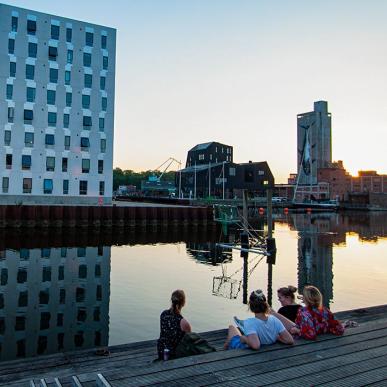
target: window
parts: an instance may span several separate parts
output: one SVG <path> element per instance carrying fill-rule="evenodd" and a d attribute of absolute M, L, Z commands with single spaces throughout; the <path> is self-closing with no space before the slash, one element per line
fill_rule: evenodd
<path fill-rule="evenodd" d="M 31 35 L 35 35 L 36 31 L 36 21 L 34 20 L 27 20 L 27 33 Z"/>
<path fill-rule="evenodd" d="M 68 168 L 68 159 L 67 157 L 63 157 L 62 160 L 62 172 L 67 172 Z"/>
<path fill-rule="evenodd" d="M 230 167 L 229 170 L 229 176 L 235 176 L 236 174 L 236 169 L 234 167 Z"/>
<path fill-rule="evenodd" d="M 17 32 L 18 24 L 18 17 L 14 16 L 12 16 L 11 23 L 11 28 L 12 32 Z"/>
<path fill-rule="evenodd" d="M 9 123 L 13 123 L 14 119 L 14 107 L 8 107 L 8 121 Z"/>
<path fill-rule="evenodd" d="M 12 154 L 6 154 L 6 169 L 11 169 L 12 167 Z"/>
<path fill-rule="evenodd" d="M 96 299 L 97 301 L 101 301 L 102 299 L 102 287 L 101 285 L 97 285 L 96 290 Z"/>
<path fill-rule="evenodd" d="M 23 193 L 31 193 L 32 191 L 32 178 L 23 178 Z"/>
<path fill-rule="evenodd" d="M 39 304 L 45 305 L 43 304 L 46 304 L 46 306 L 49 302 L 49 290 L 47 289 L 45 290 L 40 290 L 39 295 Z"/>
<path fill-rule="evenodd" d="M 104 181 L 100 181 L 99 184 L 99 195 L 104 195 L 105 188 L 105 184 Z"/>
<path fill-rule="evenodd" d="M 34 58 L 38 57 L 37 56 L 37 43 L 33 43 L 29 42 L 28 45 L 28 56 Z"/>
<path fill-rule="evenodd" d="M 68 128 L 69 127 L 70 115 L 66 113 L 63 116 L 63 124 L 64 128 Z"/>
<path fill-rule="evenodd" d="M 65 136 L 64 139 L 64 146 L 65 150 L 69 150 L 70 148 L 70 136 Z"/>
<path fill-rule="evenodd" d="M 102 117 L 100 117 L 99 120 L 99 129 L 100 131 L 104 131 L 105 125 L 105 119 Z"/>
<path fill-rule="evenodd" d="M 91 108 L 90 107 L 90 95 L 82 95 L 82 108 L 87 109 Z"/>
<path fill-rule="evenodd" d="M 47 90 L 47 104 L 54 105 L 55 105 L 56 99 L 56 91 L 54 90 Z"/>
<path fill-rule="evenodd" d="M 86 248 L 84 247 L 81 247 L 77 248 L 77 257 L 86 257 Z"/>
<path fill-rule="evenodd" d="M 80 265 L 79 266 L 79 275 L 78 273 L 79 278 L 84 279 L 87 277 L 87 266 L 83 264 L 82 264 Z"/>
<path fill-rule="evenodd" d="M 79 185 L 79 194 L 82 195 L 87 195 L 87 187 L 88 183 L 89 182 L 85 181 L 80 180 Z"/>
<path fill-rule="evenodd" d="M 25 283 L 27 281 L 28 275 L 27 270 L 24 268 L 19 268 L 17 275 L 17 283 Z"/>
<path fill-rule="evenodd" d="M 55 169 L 55 157 L 49 156 L 47 156 L 46 159 L 46 171 L 54 171 Z M 46 191 L 45 193 L 47 193 Z M 51 193 L 50 191 L 49 193 Z M 51 181 L 52 183 L 52 180 Z M 52 189 L 51 190 L 52 192 Z"/>
<path fill-rule="evenodd" d="M 47 266 L 44 266 L 42 272 L 42 282 L 49 281 L 51 281 L 51 267 Z"/>
<path fill-rule="evenodd" d="M 66 28 L 66 42 L 71 42 L 72 40 L 72 29 L 70 28 Z"/>
<path fill-rule="evenodd" d="M 87 88 L 91 88 L 92 86 L 92 74 L 84 74 L 84 87 Z"/>
<path fill-rule="evenodd" d="M 65 85 L 70 85 L 71 81 L 71 72 L 69 71 L 65 71 Z"/>
<path fill-rule="evenodd" d="M 106 77 L 101 76 L 100 79 L 100 88 L 101 90 L 105 90 L 106 84 Z"/>
<path fill-rule="evenodd" d="M 101 277 L 101 266 L 100 264 L 96 264 L 95 267 L 95 276 L 96 278 Z M 102 183 L 104 182 L 99 182 Z"/>
<path fill-rule="evenodd" d="M 24 123 L 29 124 L 32 122 L 33 118 L 33 111 L 31 110 L 25 109 L 24 112 Z"/>
<path fill-rule="evenodd" d="M 7 84 L 6 87 L 6 99 L 11 100 L 13 96 L 13 85 L 11 84 Z"/>
<path fill-rule="evenodd" d="M 31 167 L 31 155 L 22 155 L 22 169 L 25 170 L 29 170 Z"/>
<path fill-rule="evenodd" d="M 67 62 L 68 64 L 72 64 L 73 62 L 73 50 L 67 50 Z"/>
<path fill-rule="evenodd" d="M 15 331 L 24 331 L 25 329 L 25 324 L 26 320 L 25 316 L 16 316 L 15 323 Z"/>
<path fill-rule="evenodd" d="M 7 130 L 5 130 L 4 133 L 4 145 L 9 146 L 11 142 L 11 131 Z"/>
<path fill-rule="evenodd" d="M 20 254 L 20 259 L 23 260 L 28 260 L 30 257 L 30 250 L 25 248 L 21 248 L 19 252 Z"/>
<path fill-rule="evenodd" d="M 100 142 L 100 151 L 101 153 L 105 153 L 106 151 L 106 139 L 101 139 Z"/>
<path fill-rule="evenodd" d="M 57 83 L 58 81 L 58 69 L 50 68 L 49 75 L 49 82 L 53 83 Z"/>
<path fill-rule="evenodd" d="M 103 35 L 101 35 L 101 47 L 102 49 L 106 49 L 107 45 L 107 36 Z"/>
<path fill-rule="evenodd" d="M 51 39 L 53 39 L 58 40 L 59 38 L 60 29 L 58 25 L 51 25 Z"/>
<path fill-rule="evenodd" d="M 44 179 L 43 184 L 43 190 L 44 194 L 52 194 L 53 188 L 53 180 L 51 179 Z"/>
<path fill-rule="evenodd" d="M 64 280 L 64 266 L 59 266 L 58 269 L 58 280 Z"/>
<path fill-rule="evenodd" d="M 91 54 L 89 53 L 83 53 L 83 65 L 86 67 L 90 67 L 91 65 Z"/>
<path fill-rule="evenodd" d="M 107 109 L 107 97 L 102 97 L 101 103 L 101 107 L 102 111 L 106 111 Z"/>
<path fill-rule="evenodd" d="M 82 159 L 82 173 L 89 173 L 90 169 L 90 159 Z"/>
<path fill-rule="evenodd" d="M 86 290 L 84 288 L 78 287 L 76 289 L 76 302 L 84 302 L 85 300 Z"/>
<path fill-rule="evenodd" d="M 71 107 L 72 105 L 72 93 L 66 92 L 66 107 Z"/>
<path fill-rule="evenodd" d="M 53 112 L 48 112 L 48 126 L 53 127 L 55 127 L 57 122 L 57 113 Z"/>
<path fill-rule="evenodd" d="M 4 193 L 8 193 L 9 185 L 9 177 L 3 177 L 2 180 L 2 192 Z"/>
<path fill-rule="evenodd" d="M 58 50 L 57 47 L 49 46 L 48 52 L 48 56 L 49 60 L 53 61 L 57 61 L 56 60 L 58 54 Z"/>
<path fill-rule="evenodd" d="M 45 137 L 45 145 L 55 145 L 55 138 L 53 134 L 46 134 Z"/>
<path fill-rule="evenodd" d="M 83 116 L 83 128 L 86 130 L 90 130 L 90 129 L 92 125 L 92 121 L 91 116 Z"/>
<path fill-rule="evenodd" d="M 81 137 L 81 143 L 80 141 L 81 146 L 81 150 L 88 150 L 90 146 L 90 143 L 89 138 L 85 137 Z"/>
<path fill-rule="evenodd" d="M 16 75 L 16 62 L 10 62 L 10 77 L 15 77 Z"/>
<path fill-rule="evenodd" d="M 24 307 L 28 306 L 28 291 L 22 291 L 19 293 L 18 302 L 18 306 L 20 307 Z"/>
<path fill-rule="evenodd" d="M 15 40 L 13 39 L 9 39 L 8 42 L 8 53 L 10 54 L 14 54 L 15 44 Z"/>
<path fill-rule="evenodd" d="M 35 66 L 28 64 L 26 64 L 26 79 L 28 79 L 33 80 L 34 78 L 34 72 Z"/>
<path fill-rule="evenodd" d="M 8 269 L 6 268 L 2 268 L 1 270 L 0 281 L 0 285 L 3 286 L 7 285 L 8 281 Z M 0 332 L 2 333 L 4 332 Z M 1 331 L 3 330 L 0 330 Z"/>
<path fill-rule="evenodd" d="M 108 58 L 107 56 L 103 56 L 103 69 L 106 70 L 108 69 Z"/>
<path fill-rule="evenodd" d="M 34 133 L 32 132 L 25 132 L 25 146 L 28 147 L 33 147 L 34 141 Z"/>
<path fill-rule="evenodd" d="M 85 39 L 85 45 L 88 46 L 92 47 L 93 45 L 93 36 L 94 34 L 90 32 L 86 32 Z"/>
<path fill-rule="evenodd" d="M 69 192 L 69 180 L 63 180 L 63 194 L 68 194 Z"/>
<path fill-rule="evenodd" d="M 59 303 L 61 304 L 65 304 L 66 294 L 66 293 L 65 289 L 61 288 L 60 290 L 59 299 Z"/>
<path fill-rule="evenodd" d="M 35 102 L 36 93 L 36 89 L 31 87 L 27 87 L 26 92 L 26 98 L 28 102 Z"/>
<path fill-rule="evenodd" d="M 103 160 L 98 160 L 98 173 L 101 174 L 103 173 L 103 167 L 104 163 Z"/>

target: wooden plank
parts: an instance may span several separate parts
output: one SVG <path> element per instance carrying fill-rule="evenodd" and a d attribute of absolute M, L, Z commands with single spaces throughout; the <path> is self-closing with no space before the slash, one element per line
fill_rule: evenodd
<path fill-rule="evenodd" d="M 78 376 L 72 376 L 72 386 L 75 387 L 82 387 L 82 385 L 78 378 L 76 377 Z"/>
<path fill-rule="evenodd" d="M 96 383 L 97 387 L 111 387 L 111 385 L 109 383 L 102 374 L 98 373 L 96 376 Z"/>

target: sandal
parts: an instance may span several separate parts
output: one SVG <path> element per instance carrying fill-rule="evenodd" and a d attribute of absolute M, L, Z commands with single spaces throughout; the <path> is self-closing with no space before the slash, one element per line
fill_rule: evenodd
<path fill-rule="evenodd" d="M 105 348 L 106 349 L 99 349 L 95 351 L 95 355 L 100 356 L 108 356 L 110 355 L 110 351 L 109 350 Z"/>

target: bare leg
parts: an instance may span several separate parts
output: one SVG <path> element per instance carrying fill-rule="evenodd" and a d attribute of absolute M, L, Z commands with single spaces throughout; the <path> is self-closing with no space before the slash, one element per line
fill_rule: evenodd
<path fill-rule="evenodd" d="M 240 331 L 239 330 L 239 329 L 232 325 L 230 325 L 228 329 L 228 333 L 226 341 L 224 344 L 224 349 L 228 349 L 229 343 L 234 336 L 242 336 Z"/>

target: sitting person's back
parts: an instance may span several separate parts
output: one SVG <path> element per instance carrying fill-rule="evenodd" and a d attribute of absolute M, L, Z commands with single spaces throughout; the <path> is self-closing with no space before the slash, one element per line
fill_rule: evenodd
<path fill-rule="evenodd" d="M 251 334 L 256 334 L 258 337 L 261 345 L 268 345 L 272 344 L 276 342 L 280 333 L 286 330 L 283 325 L 277 317 L 271 315 L 267 315 L 266 318 L 254 317 L 244 320 L 244 334 L 247 336 Z"/>

